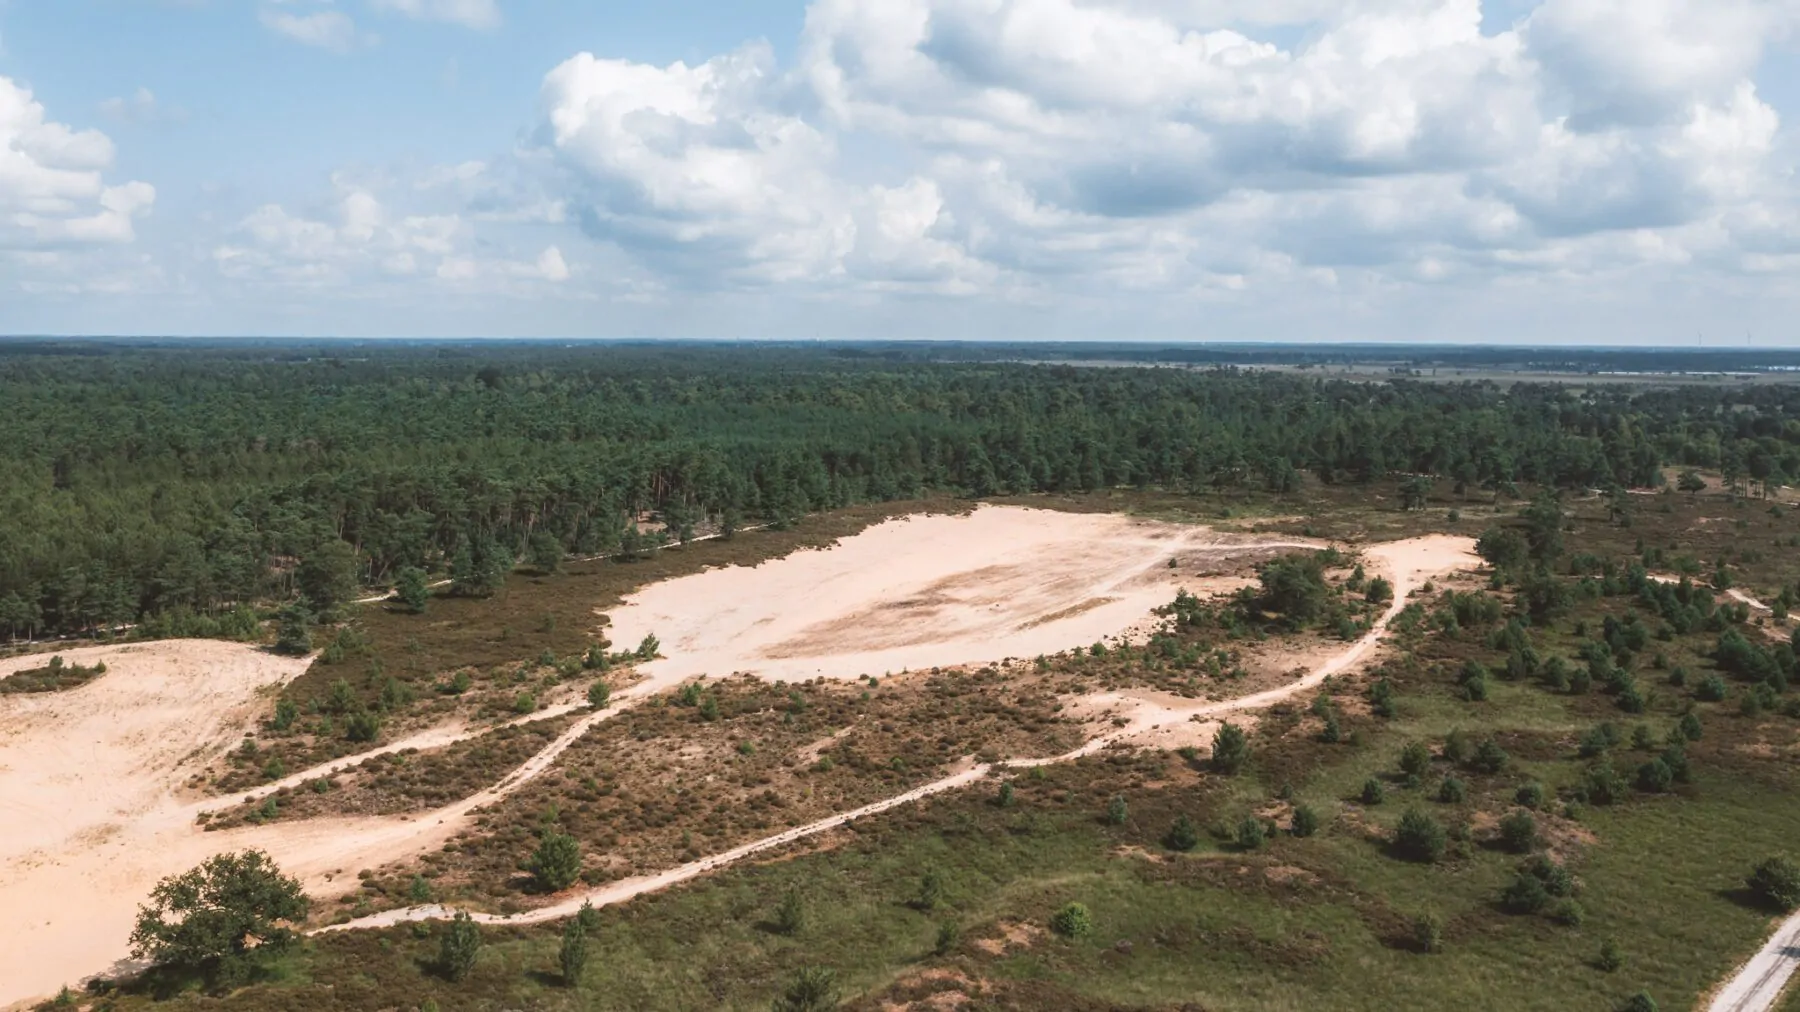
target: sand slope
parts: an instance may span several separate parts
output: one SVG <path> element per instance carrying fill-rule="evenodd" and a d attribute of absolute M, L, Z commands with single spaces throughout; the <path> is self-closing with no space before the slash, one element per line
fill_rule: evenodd
<path fill-rule="evenodd" d="M 1198 563 L 1224 556 L 1270 554 L 1273 549 L 1319 546 L 1323 543 L 1227 536 L 1199 527 L 1142 521 L 1111 514 L 1076 514 L 1012 507 L 983 506 L 968 516 L 915 516 L 879 524 L 824 551 L 803 552 L 759 566 L 719 569 L 659 583 L 632 595 L 612 614 L 615 642 L 632 645 L 651 632 L 661 640 L 664 658 L 643 667 L 653 680 L 667 685 L 687 678 L 749 672 L 770 680 L 803 680 L 818 676 L 841 678 L 1047 654 L 1120 633 L 1169 600 Z M 1182 558 L 1182 568 L 1167 569 L 1170 557 Z"/>

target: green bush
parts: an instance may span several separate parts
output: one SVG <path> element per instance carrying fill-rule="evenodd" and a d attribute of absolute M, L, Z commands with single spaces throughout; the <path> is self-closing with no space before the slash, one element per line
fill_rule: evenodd
<path fill-rule="evenodd" d="M 1128 809 L 1126 800 L 1123 795 L 1115 795 L 1109 802 L 1106 815 L 1106 820 L 1110 825 L 1121 826 L 1128 820 Z"/>
<path fill-rule="evenodd" d="M 1503 891 L 1501 897 L 1501 905 L 1509 913 L 1521 915 L 1536 913 L 1543 909 L 1549 902 L 1550 898 L 1541 880 L 1528 872 L 1520 872 Z"/>
<path fill-rule="evenodd" d="M 1229 721 L 1220 725 L 1213 742 L 1211 764 L 1215 771 L 1228 775 L 1233 775 L 1240 771 L 1249 760 L 1250 750 L 1247 737 L 1243 731 Z"/>
<path fill-rule="evenodd" d="M 1304 838 L 1315 835 L 1319 827 L 1319 816 L 1313 808 L 1305 805 L 1296 805 L 1293 812 L 1291 833 L 1296 837 Z"/>
<path fill-rule="evenodd" d="M 1191 851 L 1198 845 L 1199 839 L 1198 831 L 1191 819 L 1183 813 L 1177 817 L 1165 839 L 1166 846 L 1172 850 L 1184 852 Z"/>
<path fill-rule="evenodd" d="M 790 889 L 784 895 L 776 910 L 773 923 L 777 932 L 789 936 L 796 936 L 804 931 L 806 922 L 806 908 L 803 900 L 797 890 Z"/>
<path fill-rule="evenodd" d="M 1443 929 L 1441 920 L 1434 914 L 1426 913 L 1415 918 L 1411 926 L 1412 943 L 1418 951 L 1429 954 L 1437 954 L 1443 951 Z"/>
<path fill-rule="evenodd" d="M 447 979 L 453 982 L 459 982 L 465 979 L 475 967 L 482 944 L 480 930 L 467 912 L 458 912 L 453 919 L 449 929 L 441 938 L 438 960 L 438 971 Z"/>
<path fill-rule="evenodd" d="M 824 1012 L 838 1007 L 839 1002 L 835 974 L 832 970 L 821 967 L 809 967 L 799 970 L 782 993 L 772 1004 L 772 1012 Z"/>
<path fill-rule="evenodd" d="M 598 679 L 592 683 L 587 691 L 586 697 L 589 704 L 597 709 L 604 709 L 609 705 L 610 697 L 610 687 L 605 679 Z"/>
<path fill-rule="evenodd" d="M 1408 775 L 1422 777 L 1430 770 L 1432 758 L 1429 748 L 1422 742 L 1409 742 L 1402 750 L 1399 761 L 1399 767 L 1402 772 Z"/>
<path fill-rule="evenodd" d="M 1092 934 L 1094 925 L 1091 914 L 1084 904 L 1077 902 L 1070 902 L 1058 910 L 1050 919 L 1050 927 L 1053 932 L 1066 939 L 1078 939 Z"/>
<path fill-rule="evenodd" d="M 567 888 L 575 882 L 581 872 L 582 858 L 579 842 L 572 836 L 552 829 L 544 832 L 528 864 L 528 869 L 535 878 L 540 889 L 546 892 L 557 892 Z"/>
<path fill-rule="evenodd" d="M 1439 802 L 1449 804 L 1460 804 L 1466 799 L 1467 792 L 1466 785 L 1460 779 L 1453 777 L 1447 777 L 1441 782 L 1437 797 Z"/>
<path fill-rule="evenodd" d="M 565 924 L 558 953 L 558 964 L 561 978 L 564 986 L 572 988 L 579 986 L 588 958 L 587 933 L 579 918 L 572 918 Z"/>
<path fill-rule="evenodd" d="M 1244 816 L 1236 828 L 1234 836 L 1235 843 L 1240 849 L 1248 851 L 1260 849 L 1266 838 L 1266 831 L 1263 822 L 1254 815 Z"/>
<path fill-rule="evenodd" d="M 1538 809 L 1543 803 L 1545 795 L 1542 785 L 1534 781 L 1521 786 L 1514 795 L 1516 803 L 1528 809 Z"/>
<path fill-rule="evenodd" d="M 1499 840 L 1506 849 L 1515 853 L 1527 853 L 1535 846 L 1537 839 L 1536 821 L 1529 811 L 1515 810 L 1502 818 L 1499 822 Z"/>
<path fill-rule="evenodd" d="M 1447 835 L 1443 826 L 1435 819 L 1416 808 L 1409 808 L 1403 814 L 1395 832 L 1393 843 L 1396 853 L 1404 859 L 1422 863 L 1432 863 L 1442 859 L 1447 845 Z"/>
<path fill-rule="evenodd" d="M 1761 903 L 1773 909 L 1784 912 L 1800 907 L 1800 867 L 1784 856 L 1776 856 L 1767 859 L 1757 866 L 1747 880 L 1747 885 L 1752 895 Z"/>

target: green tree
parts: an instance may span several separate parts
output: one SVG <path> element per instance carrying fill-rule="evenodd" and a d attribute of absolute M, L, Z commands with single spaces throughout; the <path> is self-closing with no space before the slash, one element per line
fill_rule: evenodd
<path fill-rule="evenodd" d="M 298 938 L 294 930 L 286 925 L 303 921 L 310 907 L 298 880 L 284 875 L 265 852 L 253 850 L 216 856 L 184 874 L 161 880 L 152 891 L 149 901 L 139 909 L 130 941 L 133 955 L 152 964 L 205 973 L 219 983 L 241 983 L 253 962 L 281 954 Z"/>
<path fill-rule="evenodd" d="M 438 959 L 438 971 L 450 982 L 461 982 L 474 970 L 483 943 L 479 928 L 467 912 L 458 912 L 441 938 Z"/>
<path fill-rule="evenodd" d="M 1400 770 L 1409 776 L 1422 778 L 1430 771 L 1432 760 L 1430 749 L 1423 742 L 1409 742 L 1402 750 L 1399 761 Z"/>
<path fill-rule="evenodd" d="M 1106 818 L 1108 823 L 1115 826 L 1122 826 L 1127 821 L 1128 813 L 1127 802 L 1123 795 L 1114 795 L 1108 805 Z"/>
<path fill-rule="evenodd" d="M 528 864 L 528 869 L 543 892 L 557 892 L 567 888 L 575 882 L 581 872 L 582 858 L 579 842 L 572 836 L 550 828 L 544 832 Z"/>
<path fill-rule="evenodd" d="M 1773 909 L 1784 912 L 1800 907 L 1800 867 L 1784 856 L 1773 856 L 1758 865 L 1746 881 L 1750 893 L 1761 903 Z"/>
<path fill-rule="evenodd" d="M 1435 819 L 1416 808 L 1408 808 L 1403 814 L 1396 829 L 1393 843 L 1397 854 L 1407 860 L 1423 863 L 1433 863 L 1442 858 L 1447 846 L 1447 835 L 1443 826 Z"/>
<path fill-rule="evenodd" d="M 1250 756 L 1250 748 L 1246 734 L 1231 722 L 1223 722 L 1215 735 L 1212 748 L 1211 765 L 1215 771 L 1228 775 L 1234 775 L 1246 765 Z"/>
<path fill-rule="evenodd" d="M 777 932 L 790 936 L 797 936 L 805 930 L 807 915 L 806 907 L 803 899 L 797 890 L 790 889 L 784 895 L 776 910 L 773 923 Z"/>
<path fill-rule="evenodd" d="M 1516 810 L 1501 818 L 1499 822 L 1499 839 L 1505 848 L 1515 853 L 1527 853 L 1535 846 L 1537 839 L 1537 828 L 1535 820 L 1529 811 Z"/>
<path fill-rule="evenodd" d="M 1177 817 L 1168 834 L 1165 841 L 1169 849 L 1184 852 L 1193 850 L 1199 844 L 1199 834 L 1191 819 L 1183 813 Z"/>
<path fill-rule="evenodd" d="M 312 612 L 322 615 L 330 615 L 341 605 L 352 599 L 357 592 L 359 563 L 355 550 L 343 541 L 336 538 L 328 538 L 304 555 L 295 570 L 295 583 L 304 602 Z"/>
<path fill-rule="evenodd" d="M 1318 814 L 1313 808 L 1305 805 L 1296 805 L 1292 814 L 1291 832 L 1296 837 L 1304 838 L 1315 835 L 1320 825 L 1320 820 Z"/>
<path fill-rule="evenodd" d="M 798 971 L 781 994 L 772 1004 L 772 1012 L 825 1012 L 838 1007 L 840 1001 L 836 985 L 836 976 L 832 970 L 821 967 L 807 967 Z"/>
<path fill-rule="evenodd" d="M 562 933 L 558 956 L 559 971 L 564 986 L 572 988 L 578 987 L 588 960 L 587 932 L 578 916 L 567 921 Z"/>
<path fill-rule="evenodd" d="M 586 697 L 589 704 L 597 709 L 603 709 L 608 706 L 610 698 L 610 687 L 605 679 L 597 679 L 590 686 L 587 692 Z"/>
<path fill-rule="evenodd" d="M 278 637 L 274 648 L 276 652 L 290 656 L 304 656 L 312 651 L 312 643 L 310 634 L 311 624 L 311 617 L 303 607 L 289 606 L 281 611 L 279 618 Z"/>
<path fill-rule="evenodd" d="M 405 567 L 398 573 L 396 588 L 396 597 L 413 614 L 423 614 L 428 607 L 430 594 L 426 573 L 422 569 L 415 567 Z"/>

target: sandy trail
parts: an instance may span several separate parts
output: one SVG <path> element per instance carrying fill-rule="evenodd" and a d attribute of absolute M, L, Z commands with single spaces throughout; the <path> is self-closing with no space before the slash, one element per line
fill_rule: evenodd
<path fill-rule="evenodd" d="M 1760 950 L 1736 971 L 1716 992 L 1707 1007 L 1710 1012 L 1762 1012 L 1774 1008 L 1783 991 L 1800 965 L 1800 912 L 1783 920 Z"/>
<path fill-rule="evenodd" d="M 1405 608 L 1411 593 L 1425 580 L 1479 564 L 1471 539 L 1451 536 L 1430 536 L 1371 547 L 1365 553 L 1394 584 L 1395 599 L 1368 632 L 1349 647 L 1290 684 L 1232 700 L 1217 702 L 1159 702 L 1148 695 L 1102 694 L 1086 698 L 1105 707 L 1116 703 L 1133 706 L 1126 725 L 1059 756 L 972 765 L 951 775 L 875 803 L 828 817 L 653 875 L 625 879 L 567 897 L 556 904 L 513 915 L 470 914 L 476 922 L 492 924 L 532 924 L 573 916 L 585 903 L 597 907 L 623 902 L 691 879 L 762 852 L 837 828 L 858 819 L 978 782 L 996 770 L 1024 769 L 1074 760 L 1126 742 L 1172 724 L 1196 721 L 1221 721 L 1234 714 L 1264 708 L 1316 687 L 1328 678 L 1349 671 L 1376 649 L 1393 619 Z M 436 904 L 387 911 L 323 929 L 327 931 L 385 927 L 412 921 L 447 918 L 457 911 Z"/>
<path fill-rule="evenodd" d="M 1196 561 L 1282 549 L 1323 547 L 1323 542 L 1261 539 L 1220 534 L 1205 528 L 1143 521 L 1117 515 L 1073 514 L 1016 507 L 984 506 L 967 516 L 917 516 L 881 523 L 825 551 L 803 552 L 761 566 L 718 569 L 652 585 L 632 595 L 612 615 L 615 641 L 635 642 L 648 633 L 658 636 L 668 657 L 641 667 L 652 681 L 669 685 L 695 676 L 749 673 L 771 680 L 849 677 L 1033 656 L 1082 645 L 1120 632 L 1170 600 Z M 1179 569 L 1166 568 L 1171 556 L 1182 559 Z"/>

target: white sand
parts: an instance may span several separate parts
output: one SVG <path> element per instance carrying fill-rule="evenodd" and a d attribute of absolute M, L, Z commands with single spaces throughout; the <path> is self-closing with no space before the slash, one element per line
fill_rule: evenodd
<path fill-rule="evenodd" d="M 614 642 L 633 646 L 648 632 L 658 636 L 665 658 L 642 667 L 654 682 L 667 685 L 689 678 L 749 672 L 770 680 L 853 677 L 1053 653 L 1121 633 L 1173 598 L 1196 559 L 1273 548 L 1317 547 L 1323 543 L 1228 536 L 1199 527 L 1141 521 L 1110 514 L 1079 514 L 986 505 L 968 516 L 917 516 L 886 522 L 844 540 L 828 551 L 807 551 L 755 567 L 724 568 L 655 584 L 629 597 L 612 613 Z M 1168 570 L 1171 556 L 1191 564 Z"/>

